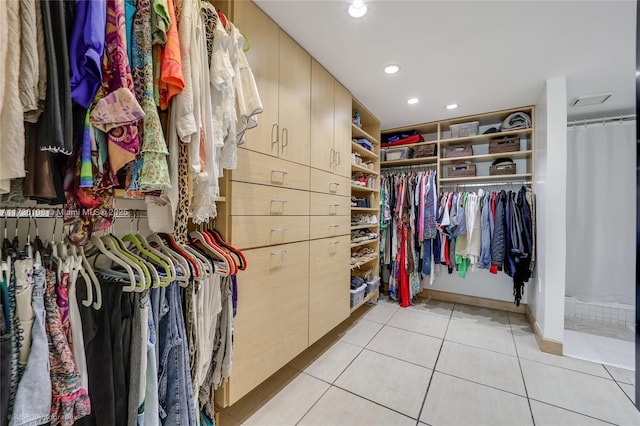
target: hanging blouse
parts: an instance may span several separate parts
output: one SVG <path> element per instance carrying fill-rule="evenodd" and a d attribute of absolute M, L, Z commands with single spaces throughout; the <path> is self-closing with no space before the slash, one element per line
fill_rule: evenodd
<path fill-rule="evenodd" d="M 182 49 L 186 47 L 181 46 L 175 10 L 173 0 L 167 0 L 167 8 L 170 20 L 166 36 L 166 42 L 159 56 L 161 64 L 157 67 L 160 71 L 158 86 L 159 94 L 159 105 L 161 109 L 166 110 L 174 97 L 182 92 L 185 88 L 186 82 L 183 72 L 183 64 Z"/>

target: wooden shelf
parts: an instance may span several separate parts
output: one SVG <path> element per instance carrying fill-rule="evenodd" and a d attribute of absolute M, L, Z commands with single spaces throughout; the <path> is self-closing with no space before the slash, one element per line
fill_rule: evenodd
<path fill-rule="evenodd" d="M 378 212 L 379 210 L 379 208 L 374 208 L 356 207 L 351 207 L 351 211 L 359 211 L 374 212 Z"/>
<path fill-rule="evenodd" d="M 375 145 L 379 145 L 380 144 L 379 140 L 375 138 L 370 135 L 365 131 L 354 124 L 352 122 L 352 135 L 355 137 L 362 137 L 368 139 L 371 143 Z"/>
<path fill-rule="evenodd" d="M 413 147 L 417 146 L 433 144 L 437 144 L 438 142 L 437 140 L 433 140 L 431 141 L 421 142 L 409 144 L 397 145 L 393 146 L 381 147 L 381 150 L 386 150 L 399 148 L 408 147 Z"/>
<path fill-rule="evenodd" d="M 491 139 L 503 136 L 512 136 L 519 135 L 528 134 L 532 132 L 532 128 L 528 128 L 526 129 L 522 129 L 510 131 L 503 132 L 499 132 L 488 134 L 483 134 L 465 137 L 449 139 L 442 139 L 439 141 L 440 147 L 444 147 L 448 145 L 467 144 L 472 144 L 487 143 Z"/>
<path fill-rule="evenodd" d="M 351 226 L 351 230 L 357 230 L 371 228 L 377 228 L 380 226 L 377 224 L 370 225 L 368 224 L 362 224 L 364 225 Z"/>
<path fill-rule="evenodd" d="M 439 157 L 435 156 L 433 157 L 428 157 L 405 159 L 400 160 L 384 161 L 381 162 L 381 168 L 390 167 L 400 166 L 415 165 L 435 165 Z"/>
<path fill-rule="evenodd" d="M 444 158 L 440 159 L 441 164 L 449 164 L 454 163 L 460 161 L 472 161 L 476 162 L 487 161 L 492 161 L 499 158 L 504 158 L 519 159 L 531 157 L 534 151 L 528 150 L 525 151 L 517 151 L 494 154 L 486 154 L 466 156 L 448 158 Z"/>
<path fill-rule="evenodd" d="M 379 175 L 379 173 L 373 170 L 368 169 L 368 168 L 357 165 L 356 164 L 352 164 L 351 167 L 352 172 L 362 172 L 367 174 L 378 175 Z"/>
<path fill-rule="evenodd" d="M 380 297 L 379 296 L 379 290 L 377 290 L 364 297 L 363 301 L 361 302 L 357 305 L 352 308 L 351 309 L 351 313 L 352 313 L 369 301 L 372 299 Z"/>
<path fill-rule="evenodd" d="M 144 198 L 135 199 L 125 198 L 125 190 L 123 189 L 115 189 L 114 192 L 114 197 L 118 199 L 135 200 L 139 200 L 144 201 Z M 216 202 L 226 202 L 226 197 L 224 196 L 220 196 Z"/>
<path fill-rule="evenodd" d="M 352 152 L 359 153 L 362 158 L 375 160 L 379 158 L 379 156 L 373 152 L 367 149 L 352 141 Z"/>
<path fill-rule="evenodd" d="M 487 176 L 474 176 L 466 177 L 444 178 L 440 179 L 441 184 L 447 183 L 466 182 L 478 182 L 479 184 L 483 182 L 500 181 L 523 180 L 530 179 L 533 175 L 530 173 L 526 173 L 522 174 L 505 175 Z"/>
<path fill-rule="evenodd" d="M 378 193 L 379 191 L 378 189 L 365 187 L 360 186 L 356 185 L 351 185 L 351 190 L 354 191 L 359 192 Z"/>
<path fill-rule="evenodd" d="M 374 238 L 376 239 L 372 239 L 359 242 L 355 243 L 351 243 L 350 247 L 353 248 L 355 248 L 367 245 L 378 242 L 378 238 Z"/>
<path fill-rule="evenodd" d="M 379 257 L 376 253 L 376 256 L 368 260 L 363 262 L 359 262 L 351 265 L 351 269 L 352 271 L 370 263 L 379 259 Z"/>

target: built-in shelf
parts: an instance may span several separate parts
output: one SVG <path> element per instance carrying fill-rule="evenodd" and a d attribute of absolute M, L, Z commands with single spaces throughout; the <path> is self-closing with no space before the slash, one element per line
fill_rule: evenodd
<path fill-rule="evenodd" d="M 379 210 L 379 208 L 375 208 L 357 207 L 353 207 L 352 205 L 351 210 L 353 211 L 357 211 L 374 212 L 378 212 Z"/>
<path fill-rule="evenodd" d="M 375 138 L 370 135 L 365 131 L 354 124 L 352 122 L 352 136 L 356 138 L 358 137 L 362 137 L 367 139 L 372 143 L 378 145 L 379 145 L 379 141 Z"/>
<path fill-rule="evenodd" d="M 374 188 L 370 188 L 356 185 L 352 185 L 351 188 L 352 191 L 358 192 L 377 193 L 379 192 L 379 190 Z"/>
<path fill-rule="evenodd" d="M 134 199 L 136 198 L 125 198 L 125 190 L 123 189 L 115 189 L 114 192 L 114 197 L 116 198 L 130 200 L 139 200 L 144 201 L 144 198 Z M 226 202 L 226 197 L 222 196 L 218 198 L 217 202 Z"/>
<path fill-rule="evenodd" d="M 351 166 L 352 173 L 353 172 L 361 172 L 366 174 L 379 175 L 379 173 L 374 170 L 369 169 L 365 167 L 357 165 L 352 163 Z"/>
<path fill-rule="evenodd" d="M 523 180 L 531 179 L 532 175 L 531 173 L 525 173 L 521 174 L 504 175 L 484 176 L 473 176 L 465 177 L 443 178 L 440 179 L 441 184 L 461 182 L 478 182 L 479 184 L 483 182 L 500 181 Z"/>
<path fill-rule="evenodd" d="M 357 262 L 356 264 L 352 264 L 351 266 L 351 270 L 359 269 L 359 268 L 379 259 L 379 257 L 376 253 L 375 257 L 373 257 L 365 261 L 361 262 Z"/>
<path fill-rule="evenodd" d="M 382 147 L 381 149 L 384 150 L 399 148 L 408 147 L 412 147 L 424 145 L 437 144 L 437 140 L 429 140 L 431 141 L 420 142 L 408 144 L 395 145 Z"/>
<path fill-rule="evenodd" d="M 405 159 L 388 161 L 381 161 L 381 168 L 394 167 L 398 166 L 419 165 L 436 165 L 438 159 L 437 155 L 433 157 L 426 157 Z"/>
<path fill-rule="evenodd" d="M 365 224 L 361 225 L 351 226 L 351 231 L 356 230 L 372 228 L 377 228 L 380 226 L 377 224 Z"/>
<path fill-rule="evenodd" d="M 486 143 L 490 140 L 498 137 L 511 136 L 521 135 L 528 134 L 532 132 L 531 128 L 517 130 L 476 135 L 466 137 L 447 139 L 441 139 L 439 142 L 440 146 L 443 147 L 448 145 L 471 144 L 475 144 Z"/>
<path fill-rule="evenodd" d="M 363 301 L 351 308 L 351 314 L 366 303 L 375 298 L 379 298 L 379 290 L 376 290 L 364 297 Z"/>
<path fill-rule="evenodd" d="M 378 238 L 374 238 L 374 239 L 367 240 L 355 243 L 351 243 L 350 247 L 353 248 L 355 248 L 367 245 L 378 242 Z"/>
<path fill-rule="evenodd" d="M 525 151 L 518 151 L 508 152 L 493 154 L 486 154 L 466 156 L 447 158 L 443 158 L 440 160 L 441 164 L 446 164 L 455 163 L 461 161 L 472 161 L 477 162 L 488 161 L 492 161 L 496 159 L 503 158 L 520 159 L 529 157 L 534 153 L 530 149 Z"/>
<path fill-rule="evenodd" d="M 367 149 L 352 141 L 352 152 L 359 153 L 362 158 L 375 160 L 379 158 L 379 156 L 373 152 Z"/>

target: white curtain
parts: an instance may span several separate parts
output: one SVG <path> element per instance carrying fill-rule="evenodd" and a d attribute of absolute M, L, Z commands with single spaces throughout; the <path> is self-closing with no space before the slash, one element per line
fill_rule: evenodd
<path fill-rule="evenodd" d="M 597 303 L 617 303 L 635 305 L 636 152 L 635 133 L 635 122 L 613 122 L 608 124 L 580 125 L 568 128 L 567 224 L 567 246 L 566 295 Z"/>

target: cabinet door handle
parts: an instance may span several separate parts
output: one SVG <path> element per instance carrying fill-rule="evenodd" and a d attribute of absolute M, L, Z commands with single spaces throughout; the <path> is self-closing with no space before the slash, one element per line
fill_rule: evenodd
<path fill-rule="evenodd" d="M 334 149 L 331 149 L 330 152 L 330 165 L 331 167 L 334 163 L 335 159 L 335 153 Z"/>
<path fill-rule="evenodd" d="M 336 151 L 336 165 L 340 165 L 341 163 L 341 156 L 340 152 Z"/>
<path fill-rule="evenodd" d="M 279 126 L 276 122 L 272 127 L 272 132 L 271 137 L 272 141 L 272 145 L 278 143 L 279 141 Z M 274 137 L 274 128 L 275 130 L 275 140 Z"/>
<path fill-rule="evenodd" d="M 283 128 L 282 131 L 282 136 L 283 142 L 282 146 L 283 148 L 288 146 L 289 145 L 288 134 L 288 128 Z"/>

